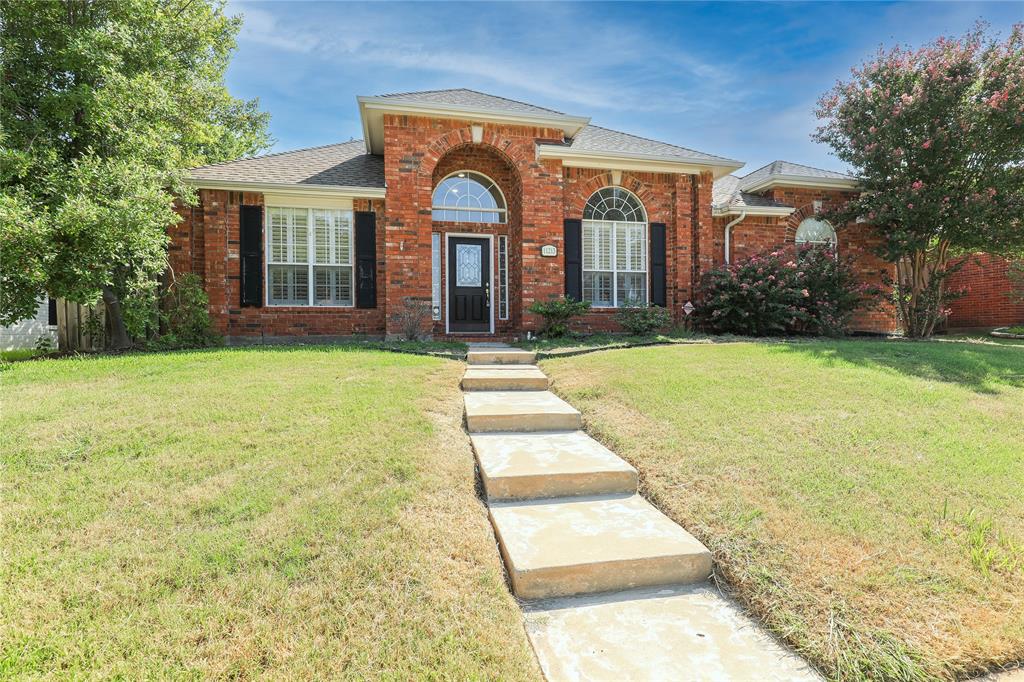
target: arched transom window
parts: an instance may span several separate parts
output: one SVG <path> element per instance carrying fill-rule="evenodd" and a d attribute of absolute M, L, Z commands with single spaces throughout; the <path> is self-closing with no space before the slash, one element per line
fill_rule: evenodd
<path fill-rule="evenodd" d="M 795 237 L 795 242 L 798 246 L 808 244 L 826 246 L 832 249 L 836 249 L 837 239 L 836 232 L 829 222 L 812 217 L 804 219 L 798 226 Z"/>
<path fill-rule="evenodd" d="M 594 193 L 584 208 L 582 238 L 583 260 L 583 298 L 595 307 L 615 307 L 632 304 L 645 304 L 648 299 L 647 217 L 643 206 L 635 194 L 618 187 L 605 187 Z"/>
<path fill-rule="evenodd" d="M 471 171 L 459 171 L 444 178 L 434 190 L 432 201 L 433 220 L 438 221 L 492 223 L 506 223 L 506 203 L 502 193 L 493 180 L 481 174 Z"/>

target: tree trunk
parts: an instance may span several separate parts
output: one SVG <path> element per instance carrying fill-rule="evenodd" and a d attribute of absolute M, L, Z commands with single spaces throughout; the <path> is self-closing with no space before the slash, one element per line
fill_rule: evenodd
<path fill-rule="evenodd" d="M 904 334 L 911 338 L 925 338 L 932 335 L 941 317 L 945 295 L 945 281 L 948 262 L 949 241 L 941 240 L 933 249 L 918 251 L 896 263 L 897 306 L 904 325 Z"/>
<path fill-rule="evenodd" d="M 109 347 L 114 350 L 126 349 L 131 347 L 131 342 L 124 322 L 120 300 L 112 288 L 105 284 L 102 289 L 102 296 L 106 309 L 107 318 L 111 329 L 110 342 Z"/>

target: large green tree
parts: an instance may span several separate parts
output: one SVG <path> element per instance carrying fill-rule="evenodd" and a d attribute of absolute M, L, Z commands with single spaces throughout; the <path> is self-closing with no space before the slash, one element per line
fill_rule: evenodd
<path fill-rule="evenodd" d="M 31 314 L 43 293 L 88 304 L 102 297 L 111 323 L 111 347 L 125 347 L 130 343 L 121 304 L 146 287 L 166 268 L 167 228 L 178 219 L 172 208 L 174 197 L 194 198 L 184 181 L 184 169 L 252 154 L 268 146 L 267 115 L 259 112 L 256 100 L 239 100 L 229 95 L 223 80 L 242 19 L 225 15 L 223 2 L 212 0 L 21 0 L 0 4 L 0 56 L 3 75 L 0 81 L 0 323 L 8 323 Z"/>
<path fill-rule="evenodd" d="M 929 336 L 943 317 L 949 295 L 944 282 L 958 264 L 957 256 L 973 251 L 987 251 L 1011 258 L 1024 252 L 1024 26 L 1018 24 L 1004 41 L 987 36 L 981 25 L 959 39 L 940 39 L 917 50 L 898 48 L 881 52 L 853 72 L 849 82 L 840 82 L 820 100 L 817 114 L 823 121 L 814 138 L 831 146 L 837 157 L 848 163 L 862 180 L 863 193 L 834 216 L 839 220 L 865 219 L 882 239 L 881 255 L 896 266 L 895 295 L 898 311 L 907 336 Z"/>

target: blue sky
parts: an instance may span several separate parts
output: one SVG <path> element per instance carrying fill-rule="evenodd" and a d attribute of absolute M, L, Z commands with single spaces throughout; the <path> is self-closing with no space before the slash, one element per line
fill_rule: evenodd
<path fill-rule="evenodd" d="M 1023 4 L 923 3 L 656 3 L 430 3 L 232 2 L 228 12 L 245 15 L 245 22 L 228 76 L 228 85 L 235 96 L 259 98 L 263 109 L 270 112 L 276 152 L 362 137 L 355 96 L 407 91 L 466 87 L 592 118 L 595 124 L 745 161 L 744 174 L 778 158 L 842 171 L 841 163 L 808 137 L 815 127 L 814 102 L 838 79 L 882 45 L 919 44 L 940 35 L 960 35 L 981 18 L 1005 36 L 1013 22 L 1024 20 Z"/>

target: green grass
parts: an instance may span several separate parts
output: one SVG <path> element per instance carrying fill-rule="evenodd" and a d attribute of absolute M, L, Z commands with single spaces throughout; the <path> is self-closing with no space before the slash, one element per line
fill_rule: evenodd
<path fill-rule="evenodd" d="M 460 364 L 441 359 L 345 347 L 276 347 L 47 360 L 9 365 L 0 372 L 0 552 L 0 677 L 239 678 L 534 679 L 538 676 L 513 598 L 508 594 L 485 510 L 476 495 L 472 454 L 461 427 Z"/>
<path fill-rule="evenodd" d="M 555 380 L 554 389 L 583 411 L 588 429 L 639 468 L 643 491 L 667 513 L 696 534 L 715 552 L 717 576 L 774 629 L 835 679 L 920 680 L 961 676 L 1024 659 L 1024 354 L 1024 348 L 995 343 L 846 341 L 701 344 L 652 347 L 545 360 L 542 367 Z"/>
<path fill-rule="evenodd" d="M 43 354 L 46 352 L 34 349 L 15 349 L 13 350 L 0 351 L 0 361 L 13 362 L 28 360 Z"/>

